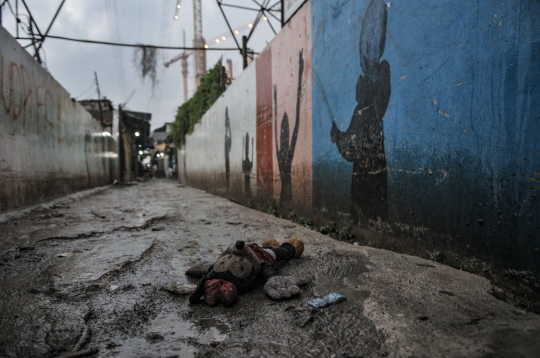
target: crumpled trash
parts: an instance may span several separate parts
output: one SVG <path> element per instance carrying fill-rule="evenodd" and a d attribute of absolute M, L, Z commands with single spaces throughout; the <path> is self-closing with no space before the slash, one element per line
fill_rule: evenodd
<path fill-rule="evenodd" d="M 319 308 L 323 308 L 333 304 L 336 304 L 347 300 L 346 297 L 338 293 L 329 293 L 329 294 L 321 298 L 319 297 L 312 300 L 307 303 L 310 307 Z"/>

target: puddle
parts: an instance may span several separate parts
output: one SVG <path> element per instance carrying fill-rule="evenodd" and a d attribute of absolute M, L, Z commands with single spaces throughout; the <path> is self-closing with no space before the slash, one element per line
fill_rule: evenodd
<path fill-rule="evenodd" d="M 198 326 L 202 328 L 203 334 L 199 340 L 201 344 L 210 344 L 214 342 L 224 342 L 228 335 L 229 327 L 225 323 L 217 319 L 202 319 L 198 322 Z"/>
<path fill-rule="evenodd" d="M 106 352 L 103 356 L 126 357 L 194 357 L 198 351 L 197 345 L 209 345 L 215 342 L 224 342 L 228 336 L 229 328 L 225 323 L 217 319 L 208 318 L 194 322 L 186 321 L 174 314 L 168 314 L 159 316 L 151 322 L 149 327 L 142 336 L 113 342 L 120 345 L 102 350 L 102 352 Z"/>

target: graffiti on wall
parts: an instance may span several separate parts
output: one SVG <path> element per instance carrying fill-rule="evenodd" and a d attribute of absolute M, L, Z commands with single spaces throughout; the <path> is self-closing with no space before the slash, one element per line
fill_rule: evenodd
<path fill-rule="evenodd" d="M 231 135 L 230 120 L 228 112 L 228 107 L 226 107 L 225 114 L 225 166 L 226 182 L 226 186 L 227 192 L 230 188 L 230 154 L 232 143 Z"/>
<path fill-rule="evenodd" d="M 251 187 L 251 174 L 253 166 L 254 150 L 254 138 L 251 139 L 251 162 L 249 159 L 249 146 L 250 140 L 249 133 L 246 133 L 245 137 L 243 137 L 243 146 L 245 149 L 245 160 L 242 154 L 242 170 L 244 175 L 245 189 L 245 194 L 246 198 L 252 198 Z"/>
<path fill-rule="evenodd" d="M 385 2 L 381 0 L 372 0 L 366 11 L 362 26 L 360 37 L 360 63 L 364 74 L 359 76 L 356 87 L 356 97 L 357 105 L 352 116 L 348 129 L 344 132 L 340 131 L 333 121 L 331 131 L 331 141 L 336 144 L 337 148 L 344 159 L 353 163 L 353 169 L 351 187 L 351 217 L 356 222 L 366 223 L 370 220 L 388 220 L 388 199 L 386 158 L 384 144 L 383 119 L 389 102 L 391 90 L 390 81 L 390 65 L 386 60 L 380 61 L 384 51 L 386 34 L 387 11 Z"/>
<path fill-rule="evenodd" d="M 33 104 L 35 103 L 38 110 L 37 117 L 34 118 L 34 127 L 38 136 L 42 131 L 47 131 L 48 127 L 52 128 L 54 125 L 52 121 L 54 108 L 53 96 L 50 89 L 37 85 L 35 90 L 25 66 L 14 62 L 7 63 L 2 55 L 0 58 L 0 96 L 4 113 L 14 121 L 21 120 L 21 126 L 25 129 L 28 120 L 33 118 Z"/>
<path fill-rule="evenodd" d="M 276 148 L 276 152 L 280 173 L 281 186 L 280 203 L 280 208 L 290 210 L 292 202 L 292 193 L 291 170 L 295 149 L 298 137 L 298 132 L 300 120 L 300 108 L 302 81 L 302 77 L 304 69 L 304 61 L 302 55 L 302 51 L 299 51 L 299 67 L 296 109 L 295 123 L 291 139 L 290 134 L 288 115 L 284 112 L 280 130 L 279 141 L 277 130 L 278 125 L 277 120 L 277 85 L 274 85 L 274 96 L 275 118 L 274 135 Z"/>

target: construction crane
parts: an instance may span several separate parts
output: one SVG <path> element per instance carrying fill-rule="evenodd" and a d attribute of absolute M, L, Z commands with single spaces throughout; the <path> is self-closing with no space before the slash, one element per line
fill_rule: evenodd
<path fill-rule="evenodd" d="M 168 68 L 172 64 L 178 61 L 182 60 L 182 69 L 184 93 L 184 102 L 188 101 L 188 66 L 187 59 L 194 53 L 191 51 L 185 51 L 172 58 L 163 65 Z M 203 47 L 206 48 L 212 47 L 225 41 L 229 39 L 230 32 L 226 32 L 218 36 L 212 37 L 208 43 L 205 43 Z M 241 26 L 235 28 L 234 33 L 237 35 L 244 31 L 252 28 L 253 24 L 249 22 Z M 230 65 L 227 71 L 232 80 L 232 66 Z M 185 48 L 185 29 L 183 32 L 183 42 Z M 177 16 L 175 14 L 175 19 Z"/>
<path fill-rule="evenodd" d="M 194 34 L 193 47 L 202 49 L 205 44 L 205 41 L 202 35 L 202 11 L 201 0 L 193 0 Z M 194 50 L 195 73 L 196 87 L 198 87 L 200 83 L 201 78 L 206 75 L 206 51 L 202 50 Z"/>
<path fill-rule="evenodd" d="M 180 54 L 176 56 L 172 59 L 164 64 L 167 68 L 173 63 L 179 60 L 182 60 L 182 70 L 183 80 L 184 98 L 184 102 L 187 102 L 188 98 L 188 65 L 187 61 L 188 57 L 193 53 L 185 51 Z M 183 45 L 185 48 L 185 29 L 183 32 Z"/>
<path fill-rule="evenodd" d="M 201 78 L 206 75 L 206 52 L 203 50 L 195 50 L 191 52 L 185 51 L 164 64 L 167 67 L 178 60 L 182 60 L 182 73 L 184 81 L 184 103 L 188 98 L 188 71 L 187 58 L 192 54 L 194 54 L 195 75 L 195 90 L 199 86 Z M 202 49 L 205 45 L 205 41 L 202 35 L 202 19 L 201 0 L 193 0 L 194 18 L 194 32 L 193 47 Z M 174 18 L 176 20 L 180 19 L 178 14 L 181 7 L 181 0 L 177 0 Z M 185 30 L 183 33 L 183 45 L 185 48 Z"/>

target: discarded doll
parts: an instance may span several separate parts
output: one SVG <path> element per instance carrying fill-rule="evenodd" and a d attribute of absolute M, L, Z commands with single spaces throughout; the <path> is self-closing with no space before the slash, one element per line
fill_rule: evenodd
<path fill-rule="evenodd" d="M 190 295 L 189 300 L 192 304 L 200 302 L 201 298 L 210 306 L 215 306 L 221 302 L 226 306 L 232 306 L 236 301 L 239 293 L 247 292 L 253 288 L 258 278 L 262 276 L 266 282 L 263 289 L 268 296 L 275 300 L 287 299 L 299 295 L 301 291 L 298 287 L 307 283 L 306 279 L 289 276 L 277 276 L 278 263 L 302 256 L 304 248 L 303 242 L 296 238 L 291 238 L 280 245 L 275 239 L 265 240 L 261 245 L 254 243 L 247 244 L 240 240 L 223 252 L 212 267 L 206 264 L 196 264 L 185 274 L 202 277 L 194 292 Z"/>

